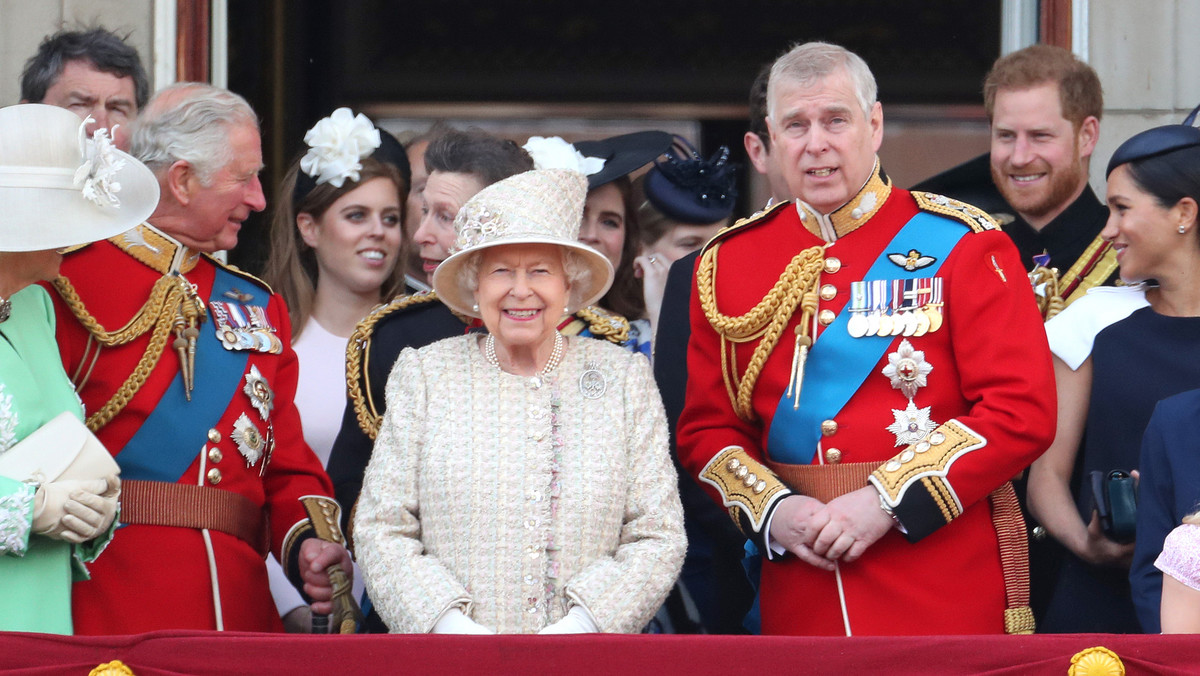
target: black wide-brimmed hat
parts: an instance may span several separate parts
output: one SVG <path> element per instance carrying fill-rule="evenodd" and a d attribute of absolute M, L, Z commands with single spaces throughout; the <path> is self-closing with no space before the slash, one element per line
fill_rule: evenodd
<path fill-rule="evenodd" d="M 594 189 L 635 171 L 648 164 L 669 151 L 672 146 L 674 138 L 670 133 L 659 131 L 642 131 L 612 137 L 595 141 L 583 141 L 573 144 L 576 150 L 585 157 L 593 157 L 605 160 L 602 170 L 588 176 L 589 189 Z"/>
<path fill-rule="evenodd" d="M 708 224 L 720 221 L 732 215 L 738 194 L 736 188 L 737 166 L 728 162 L 730 152 L 727 146 L 721 146 L 711 158 L 705 161 L 684 138 L 677 137 L 671 154 L 656 163 L 644 178 L 644 191 L 651 204 L 670 219 L 688 224 Z"/>

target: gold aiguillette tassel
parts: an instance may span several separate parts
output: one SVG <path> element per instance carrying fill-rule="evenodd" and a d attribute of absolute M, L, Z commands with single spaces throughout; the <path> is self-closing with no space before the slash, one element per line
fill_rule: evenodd
<path fill-rule="evenodd" d="M 189 342 L 186 336 L 185 321 L 182 316 L 177 316 L 173 323 L 173 329 L 176 335 L 173 346 L 178 355 L 181 375 L 185 386 L 185 396 L 189 402 L 193 384 L 191 364 L 192 357 L 189 353 Z"/>
<path fill-rule="evenodd" d="M 812 342 L 811 338 L 803 333 L 803 323 L 795 328 L 796 337 L 788 389 L 786 396 L 793 397 L 793 410 L 798 410 L 804 372 L 808 352 Z"/>

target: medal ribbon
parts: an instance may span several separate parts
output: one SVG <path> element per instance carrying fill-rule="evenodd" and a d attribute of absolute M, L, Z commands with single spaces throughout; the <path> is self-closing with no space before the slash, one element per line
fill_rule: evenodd
<path fill-rule="evenodd" d="M 853 313 L 844 311 L 820 334 L 809 352 L 804 381 L 798 408 L 787 396 L 782 395 L 769 428 L 766 449 L 769 458 L 776 462 L 792 464 L 812 464 L 816 456 L 817 445 L 821 437 L 820 423 L 835 416 L 854 395 L 895 339 L 891 336 L 866 336 L 858 339 L 850 336 L 845 326 Z M 922 211 L 910 219 L 882 251 L 862 280 L 887 280 L 899 273 L 906 279 L 932 278 L 961 238 L 970 232 L 961 222 Z M 933 264 L 911 272 L 897 266 L 887 258 L 888 252 L 907 251 L 917 249 L 936 259 Z M 941 290 L 941 278 L 933 279 L 935 294 Z"/>
<path fill-rule="evenodd" d="M 186 397 L 182 374 L 177 373 L 166 392 L 133 437 L 116 456 L 124 479 L 132 479 L 177 482 L 203 448 L 207 431 L 217 424 L 242 385 L 249 353 L 225 349 L 212 331 L 203 331 L 197 340 L 196 359 L 202 377 L 197 378 L 189 402 Z M 219 297 L 244 280 L 218 267 L 216 271 L 210 297 Z M 266 306 L 271 297 L 265 290 L 254 288 L 254 303 Z"/>

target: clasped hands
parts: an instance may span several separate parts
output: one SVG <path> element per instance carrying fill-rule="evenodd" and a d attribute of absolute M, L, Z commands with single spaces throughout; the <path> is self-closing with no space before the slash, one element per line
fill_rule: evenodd
<path fill-rule="evenodd" d="M 812 497 L 797 495 L 785 497 L 776 508 L 771 520 L 770 535 L 773 542 L 783 547 L 803 561 L 821 569 L 832 571 L 838 560 L 848 563 L 855 561 L 873 544 L 895 525 L 893 519 L 881 509 L 878 492 L 872 486 L 866 486 L 824 503 Z"/>
<path fill-rule="evenodd" d="M 120 480 L 115 474 L 104 478 L 85 480 L 64 480 L 41 484 L 36 490 L 32 526 L 34 533 L 75 544 L 79 544 L 96 538 L 107 530 L 115 517 L 120 489 Z"/>

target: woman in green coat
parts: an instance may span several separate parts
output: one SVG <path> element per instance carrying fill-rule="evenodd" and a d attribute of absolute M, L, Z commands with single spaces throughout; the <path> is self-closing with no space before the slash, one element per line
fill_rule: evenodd
<path fill-rule="evenodd" d="M 87 576 L 83 563 L 94 559 L 112 537 L 119 490 L 117 474 L 71 478 L 46 477 L 41 470 L 28 475 L 29 458 L 60 457 L 76 448 L 81 434 L 59 433 L 60 428 L 82 430 L 83 410 L 59 357 L 54 334 L 54 313 L 47 291 L 36 283 L 56 278 L 61 256 L 57 249 L 117 235 L 149 217 L 158 201 L 158 187 L 151 172 L 134 158 L 113 148 L 104 129 L 87 139 L 82 121 L 68 110 L 34 103 L 0 108 L 0 630 L 69 634 L 72 630 L 70 593 L 72 582 Z M 55 424 L 23 446 L 20 442 L 64 412 L 74 417 L 63 426 Z"/>

